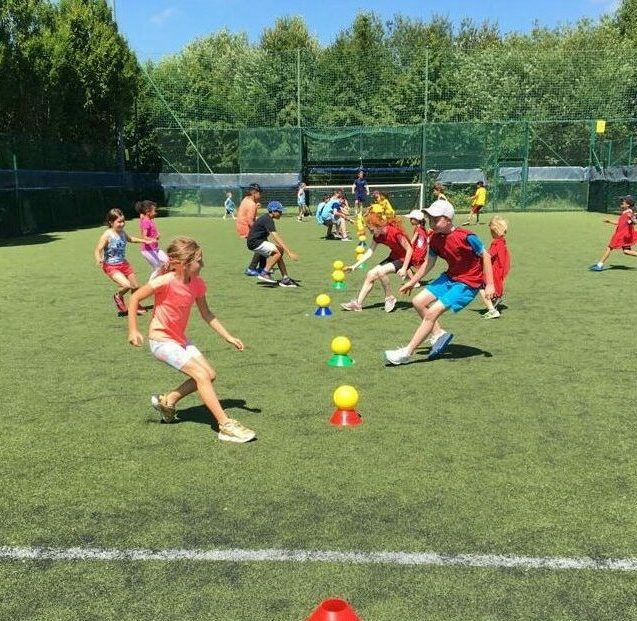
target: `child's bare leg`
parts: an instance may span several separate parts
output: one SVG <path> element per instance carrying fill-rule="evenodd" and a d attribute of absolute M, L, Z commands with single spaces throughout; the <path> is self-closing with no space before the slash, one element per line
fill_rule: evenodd
<path fill-rule="evenodd" d="M 628 249 L 624 249 L 623 252 L 626 255 L 633 256 L 637 256 L 637 251 L 630 250 Z"/>
<path fill-rule="evenodd" d="M 488 298 L 485 293 L 484 289 L 480 289 L 479 292 L 483 302 L 490 311 L 495 310 L 495 307 L 491 298 Z"/>
<path fill-rule="evenodd" d="M 131 290 L 132 284 L 127 277 L 120 272 L 116 272 L 109 277 L 113 280 L 117 284 L 118 288 L 116 295 L 124 302 L 124 296 L 127 292 Z"/>
<path fill-rule="evenodd" d="M 425 318 L 424 317 L 429 305 L 437 299 L 427 289 L 414 298 L 412 303 L 415 309 L 421 318 Z M 438 321 L 435 321 L 430 334 L 432 338 L 436 338 L 445 332 L 441 325 Z"/>
<path fill-rule="evenodd" d="M 436 300 L 425 312 L 421 324 L 416 330 L 406 348 L 409 355 L 412 355 L 417 347 L 430 335 L 439 316 L 447 310 L 443 304 Z"/>
<path fill-rule="evenodd" d="M 603 254 L 598 263 L 598 264 L 602 264 L 607 260 L 610 255 L 612 251 L 613 250 L 609 247 L 607 248 L 606 248 Z"/>
<path fill-rule="evenodd" d="M 282 256 L 281 252 L 277 250 L 267 258 L 266 263 L 265 270 L 269 272 L 271 271 L 274 265 L 278 263 Z"/>
<path fill-rule="evenodd" d="M 391 262 L 382 266 L 379 266 L 375 269 L 378 269 L 378 277 L 383 288 L 386 298 L 392 296 L 391 285 L 387 274 L 395 273 L 396 271 L 395 267 Z"/>
<path fill-rule="evenodd" d="M 373 268 L 368 271 L 364 282 L 361 288 L 357 297 L 357 301 L 359 305 L 363 305 L 362 304 L 374 286 L 374 282 L 378 279 L 378 271 L 380 266 L 378 266 Z"/>
<path fill-rule="evenodd" d="M 281 257 L 277 262 L 277 266 L 278 266 L 282 276 L 287 277 L 288 275 L 286 265 L 284 261 L 282 251 L 281 253 Z"/>
<path fill-rule="evenodd" d="M 204 403 L 216 420 L 220 426 L 228 422 L 228 417 L 222 407 L 211 382 L 215 379 L 216 373 L 204 359 L 199 357 L 189 361 L 181 370 L 185 374 L 189 375 L 196 385 L 196 389 Z M 186 392 L 191 386 L 187 380 L 178 388 L 183 388 Z M 173 395 L 177 392 L 181 394 L 178 389 L 170 393 L 169 397 Z"/>

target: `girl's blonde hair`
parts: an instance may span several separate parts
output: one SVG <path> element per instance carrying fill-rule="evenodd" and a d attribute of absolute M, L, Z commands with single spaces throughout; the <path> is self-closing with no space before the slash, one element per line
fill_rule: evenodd
<path fill-rule="evenodd" d="M 502 237 L 506 235 L 508 230 L 508 224 L 506 220 L 498 216 L 493 216 L 489 222 L 489 227 L 493 230 L 497 237 Z"/>
<path fill-rule="evenodd" d="M 164 272 L 174 271 L 175 265 L 181 263 L 191 263 L 201 251 L 199 244 L 192 238 L 183 236 L 172 239 L 166 250 L 169 261 L 164 267 Z"/>

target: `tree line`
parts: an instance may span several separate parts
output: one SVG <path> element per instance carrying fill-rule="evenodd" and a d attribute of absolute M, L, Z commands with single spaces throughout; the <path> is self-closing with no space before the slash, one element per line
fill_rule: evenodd
<path fill-rule="evenodd" d="M 144 171 L 161 168 L 161 126 L 205 130 L 256 127 L 309 127 L 390 126 L 431 122 L 637 118 L 637 0 L 623 0 L 615 14 L 553 28 L 536 26 L 528 33 L 502 33 L 497 23 L 462 20 L 456 28 L 447 18 L 436 16 L 427 21 L 397 15 L 386 21 L 371 12 L 362 13 L 328 45 L 322 46 L 301 17 L 280 18 L 262 32 L 259 42 L 251 43 L 245 33 L 233 33 L 224 29 L 193 41 L 178 53 L 158 60 L 140 62 L 116 27 L 107 0 L 1 0 L 0 13 L 0 133 L 19 136 L 27 161 L 30 144 L 76 145 L 63 150 L 68 167 L 78 167 L 83 158 L 99 169 L 108 161 Z M 9 167 L 8 151 L 17 147 L 0 138 L 0 168 Z M 51 159 L 54 148 L 42 149 L 38 157 Z"/>

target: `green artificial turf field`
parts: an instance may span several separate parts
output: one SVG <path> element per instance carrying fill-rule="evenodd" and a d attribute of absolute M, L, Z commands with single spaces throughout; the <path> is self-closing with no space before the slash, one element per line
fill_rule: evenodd
<path fill-rule="evenodd" d="M 478 300 L 458 315 L 444 315 L 442 324 L 456 336 L 442 359 L 428 363 L 424 347 L 412 365 L 385 367 L 382 350 L 406 344 L 418 320 L 406 297 L 392 314 L 383 313 L 381 289 L 373 290 L 362 313 L 344 313 L 337 306 L 354 295 L 365 273 L 348 275 L 346 292 L 330 292 L 333 260 L 353 261 L 354 243 L 321 241 L 319 226 L 284 217 L 277 227 L 300 258 L 289 270 L 304 285 L 298 289 L 268 288 L 241 274 L 250 257 L 230 221 L 208 218 L 158 219 L 163 245 L 175 234 L 193 235 L 203 246 L 209 304 L 227 328 L 247 344 L 242 354 L 220 340 L 193 312 L 189 334 L 217 370 L 216 389 L 229 414 L 257 431 L 258 441 L 241 446 L 218 442 L 196 394 L 180 403 L 180 424 L 160 425 L 148 397 L 178 385 L 180 375 L 127 343 L 126 320 L 115 316 L 111 283 L 93 263 L 92 251 L 102 228 L 63 232 L 0 242 L 0 285 L 3 295 L 0 547 L 135 550 L 288 550 L 558 558 L 637 558 L 637 427 L 635 423 L 634 320 L 637 260 L 614 253 L 604 273 L 589 273 L 613 231 L 596 213 L 511 214 L 508 242 L 513 262 L 502 318 L 484 321 Z M 637 572 L 596 569 L 547 569 L 353 563 L 235 560 L 5 560 L 0 561 L 0 619 L 93 620 L 305 620 L 322 599 L 338 595 L 351 603 L 363 621 L 637 619 Z M 330 427 L 331 393 L 342 383 L 357 387 L 364 424 L 352 429 Z M 349 336 L 356 365 L 345 369 L 327 367 L 330 340 L 337 335 Z M 316 319 L 314 299 L 321 292 L 331 293 L 333 317 Z M 127 256 L 143 278 L 151 271 L 133 244 Z M 487 225 L 475 228 L 487 242 Z"/>

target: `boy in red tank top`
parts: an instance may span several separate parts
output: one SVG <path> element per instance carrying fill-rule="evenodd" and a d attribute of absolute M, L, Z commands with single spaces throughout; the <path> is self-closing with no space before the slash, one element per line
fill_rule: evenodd
<path fill-rule="evenodd" d="M 390 363 L 396 365 L 408 363 L 414 351 L 430 334 L 435 324 L 443 313 L 450 309 L 455 313 L 469 304 L 475 297 L 484 284 L 486 297 L 494 297 L 493 275 L 490 256 L 477 236 L 469 230 L 453 227 L 454 208 L 448 201 L 437 200 L 426 210 L 433 233 L 430 239 L 430 248 L 428 256 L 409 281 L 400 288 L 400 292 L 409 293 L 417 282 L 430 271 L 439 256 L 448 263 L 448 270 L 426 286 L 424 290 L 414 298 L 413 303 L 422 320 L 407 346 L 394 350 L 385 350 L 385 359 Z M 429 360 L 438 357 L 447 346 L 454 336 L 446 332 L 443 337 L 437 339 L 428 355 Z"/>

